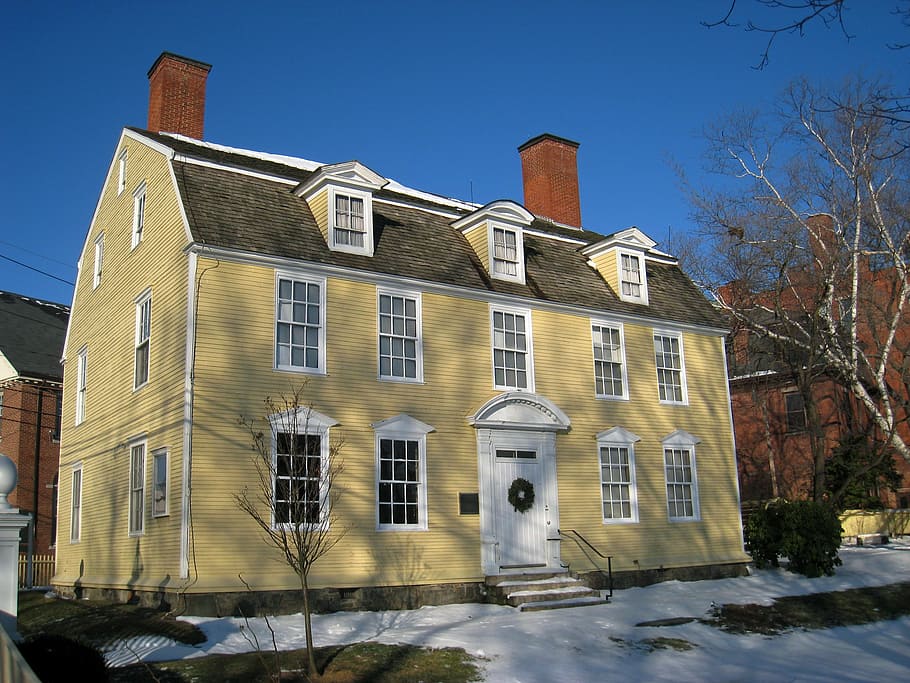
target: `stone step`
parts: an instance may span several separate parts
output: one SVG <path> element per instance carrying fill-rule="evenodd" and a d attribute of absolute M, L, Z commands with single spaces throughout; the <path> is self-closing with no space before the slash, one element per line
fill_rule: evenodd
<path fill-rule="evenodd" d="M 551 570 L 544 570 L 540 571 L 527 571 L 520 573 L 493 575 L 485 576 L 485 583 L 489 586 L 493 587 L 505 583 L 509 583 L 527 581 L 536 581 L 551 580 L 555 578 L 571 578 L 566 571 L 555 572 Z"/>
<path fill-rule="evenodd" d="M 542 601 L 524 603 L 518 607 L 521 612 L 528 612 L 550 610 L 608 604 L 608 599 L 598 596 L 593 596 Z"/>

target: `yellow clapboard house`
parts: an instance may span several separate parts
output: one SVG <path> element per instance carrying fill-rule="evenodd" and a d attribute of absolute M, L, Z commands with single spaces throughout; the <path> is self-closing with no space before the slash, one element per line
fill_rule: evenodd
<path fill-rule="evenodd" d="M 129 597 L 151 602 L 184 600 L 195 613 L 228 613 L 247 591 L 275 596 L 299 586 L 297 578 L 235 497 L 258 482 L 250 436 L 240 418 L 266 420 L 264 398 L 287 396 L 302 385 L 306 415 L 293 429 L 308 436 L 309 452 L 292 454 L 283 435 L 270 440 L 276 463 L 310 457 L 319 471 L 343 460 L 331 499 L 279 465 L 275 490 L 305 491 L 302 509 L 280 502 L 264 513 L 277 526 L 304 509 L 342 537 L 309 574 L 318 608 L 373 607 L 484 599 L 487 583 L 517 574 L 572 575 L 603 588 L 608 569 L 619 586 L 663 579 L 738 574 L 748 559 L 743 550 L 722 320 L 672 258 L 636 227 L 603 235 L 580 227 L 575 143 L 546 133 L 521 145 L 525 202 L 502 200 L 481 206 L 409 189 L 354 161 L 324 164 L 200 142 L 207 65 L 164 52 L 150 72 L 149 130 L 123 129 L 85 241 L 66 342 L 56 587 L 66 593 Z"/>

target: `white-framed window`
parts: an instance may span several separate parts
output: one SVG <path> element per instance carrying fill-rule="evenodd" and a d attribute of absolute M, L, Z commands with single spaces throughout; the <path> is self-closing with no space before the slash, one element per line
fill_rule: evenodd
<path fill-rule="evenodd" d="M 435 429 L 407 415 L 399 415 L 372 425 L 376 433 L 377 530 L 427 530 L 426 435 Z"/>
<path fill-rule="evenodd" d="M 530 310 L 491 307 L 491 330 L 494 384 L 494 389 L 514 389 L 534 391 L 534 380 L 531 323 Z"/>
<path fill-rule="evenodd" d="M 118 159 L 118 175 L 117 194 L 120 195 L 125 188 L 126 184 L 127 158 L 127 150 L 125 149 L 120 152 Z"/>
<path fill-rule="evenodd" d="M 489 236 L 491 267 L 490 273 L 494 278 L 524 283 L 523 235 L 520 230 L 502 225 L 489 223 Z"/>
<path fill-rule="evenodd" d="M 641 438 L 621 427 L 616 427 L 597 434 L 599 457 L 603 520 L 604 524 L 635 523 L 639 521 L 634 452 L 634 444 Z"/>
<path fill-rule="evenodd" d="M 146 441 L 130 443 L 129 484 L 129 532 L 130 536 L 141 535 L 144 531 L 145 509 L 145 477 Z"/>
<path fill-rule="evenodd" d="M 797 432 L 806 430 L 807 421 L 805 406 L 805 402 L 802 395 L 797 391 L 784 392 L 785 412 L 787 432 Z"/>
<path fill-rule="evenodd" d="M 82 499 L 83 467 L 81 462 L 74 465 L 72 470 L 71 489 L 71 506 L 70 529 L 70 543 L 76 543 L 81 540 L 81 521 Z"/>
<path fill-rule="evenodd" d="M 619 324 L 593 320 L 592 326 L 595 390 L 595 395 L 599 398 L 615 398 L 628 399 L 628 392 L 627 372 L 624 351 L 623 326 Z"/>
<path fill-rule="evenodd" d="M 135 300 L 135 343 L 134 366 L 134 390 L 146 385 L 149 379 L 150 351 L 150 340 L 152 303 L 151 292 L 147 290 Z"/>
<path fill-rule="evenodd" d="M 329 490 L 332 478 L 330 459 L 329 430 L 336 422 L 312 409 L 302 407 L 282 414 L 270 416 L 273 455 L 272 468 L 273 497 L 272 526 L 276 528 L 314 527 L 318 525 L 327 525 L 329 520 Z"/>
<path fill-rule="evenodd" d="M 668 516 L 671 521 L 694 521 L 700 518 L 695 455 L 695 447 L 701 440 L 681 430 L 677 430 L 662 440 L 664 455 L 665 474 L 667 494 Z"/>
<path fill-rule="evenodd" d="M 330 249 L 372 256 L 373 249 L 372 228 L 372 197 L 370 193 L 332 187 L 329 192 L 330 232 Z"/>
<path fill-rule="evenodd" d="M 103 268 L 104 244 L 104 233 L 102 232 L 97 237 L 94 243 L 94 258 L 93 281 L 93 288 L 97 288 L 101 284 Z"/>
<path fill-rule="evenodd" d="M 135 249 L 140 243 L 143 237 L 145 220 L 146 198 L 146 183 L 142 182 L 134 192 L 133 197 L 133 214 L 132 229 L 131 248 Z"/>
<path fill-rule="evenodd" d="M 648 299 L 646 271 L 643 255 L 620 250 L 617 257 L 620 286 L 620 299 L 627 301 L 648 304 Z"/>
<path fill-rule="evenodd" d="M 412 293 L 378 290 L 378 319 L 379 379 L 422 382 L 421 296 L 417 293 Z"/>
<path fill-rule="evenodd" d="M 167 449 L 160 449 L 152 452 L 152 474 L 153 478 L 152 487 L 152 516 L 155 517 L 167 516 L 169 512 L 169 489 L 168 485 L 169 473 L 169 457 Z"/>
<path fill-rule="evenodd" d="M 319 373 L 325 373 L 325 280 L 304 278 L 279 274 L 277 278 L 276 305 L 276 347 L 275 364 L 277 369 Z"/>
<path fill-rule="evenodd" d="M 75 425 L 81 424 L 85 418 L 86 399 L 87 377 L 87 347 L 82 347 L 79 351 L 77 357 L 76 399 L 75 402 Z"/>
<path fill-rule="evenodd" d="M 687 404 L 687 394 L 682 335 L 678 332 L 670 332 L 654 331 L 654 346 L 659 398 L 662 403 L 681 404 Z"/>

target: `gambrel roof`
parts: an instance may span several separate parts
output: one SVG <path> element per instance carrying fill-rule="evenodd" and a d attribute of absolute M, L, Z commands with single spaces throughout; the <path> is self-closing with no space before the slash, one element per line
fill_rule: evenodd
<path fill-rule="evenodd" d="M 330 250 L 306 201 L 293 193 L 294 188 L 308 181 L 321 166 L 315 162 L 222 147 L 182 137 L 128 128 L 133 133 L 174 151 L 173 169 L 193 240 L 206 246 L 310 262 L 589 309 L 720 329 L 726 324 L 674 260 L 661 252 L 649 251 L 646 261 L 649 305 L 623 301 L 582 253 L 586 247 L 605 241 L 606 235 L 535 218 L 524 232 L 525 283 L 491 278 L 466 237 L 451 224 L 480 207 L 469 203 L 412 190 L 392 182 L 375 191 L 373 203 L 374 252 L 372 256 Z"/>

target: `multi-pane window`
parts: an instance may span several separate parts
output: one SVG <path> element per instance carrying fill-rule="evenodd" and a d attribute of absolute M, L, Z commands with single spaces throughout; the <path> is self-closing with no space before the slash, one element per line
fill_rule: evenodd
<path fill-rule="evenodd" d="M 71 503 L 70 532 L 70 542 L 78 542 L 81 537 L 81 519 L 82 497 L 82 480 L 83 470 L 81 466 L 75 466 L 72 472 Z"/>
<path fill-rule="evenodd" d="M 314 525 L 321 522 L 323 471 L 322 438 L 321 434 L 313 434 L 289 432 L 277 432 L 274 475 L 274 526 Z"/>
<path fill-rule="evenodd" d="M 533 376 L 531 361 L 529 314 L 522 312 L 518 312 L 494 309 L 492 313 L 492 337 L 494 376 L 495 388 L 528 389 L 533 390 Z"/>
<path fill-rule="evenodd" d="M 85 417 L 86 390 L 87 384 L 87 348 L 84 347 L 78 352 L 77 363 L 76 395 L 75 408 L 75 424 L 78 425 L 84 421 Z"/>
<path fill-rule="evenodd" d="M 143 182 L 134 193 L 133 198 L 134 202 L 133 209 L 132 238 L 131 245 L 133 249 L 138 246 L 142 239 L 144 230 L 146 201 L 146 186 Z"/>
<path fill-rule="evenodd" d="M 654 333 L 654 346 L 659 396 L 661 402 L 686 403 L 685 378 L 682 351 L 682 343 L 681 336 L 677 334 Z"/>
<path fill-rule="evenodd" d="M 135 356 L 134 379 L 134 388 L 138 388 L 146 384 L 149 378 L 151 309 L 152 301 L 150 292 L 146 292 L 136 300 L 135 327 Z"/>
<path fill-rule="evenodd" d="M 145 442 L 134 444 L 130 447 L 129 503 L 129 534 L 134 535 L 143 533 L 144 529 L 145 479 L 145 459 L 146 447 Z"/>
<path fill-rule="evenodd" d="M 642 282 L 640 264 L 640 257 L 628 254 L 621 254 L 621 284 L 622 294 L 627 297 L 640 298 L 642 295 Z"/>
<path fill-rule="evenodd" d="M 634 521 L 637 513 L 635 502 L 633 475 L 633 465 L 630 446 L 600 445 L 600 463 L 603 509 L 603 521 Z"/>
<path fill-rule="evenodd" d="M 494 227 L 492 231 L 493 237 L 493 274 L 518 277 L 520 272 L 518 236 L 515 231 L 503 228 Z"/>
<path fill-rule="evenodd" d="M 668 513 L 670 519 L 697 519 L 697 504 L 694 462 L 694 452 L 693 448 L 665 447 L 664 452 L 667 493 Z"/>
<path fill-rule="evenodd" d="M 379 503 L 378 514 L 380 526 L 395 526 L 414 527 L 421 524 L 420 514 L 422 481 L 421 480 L 419 442 L 415 440 L 380 438 L 379 443 Z"/>
<path fill-rule="evenodd" d="M 124 149 L 120 154 L 118 158 L 118 182 L 117 191 L 118 195 L 125 189 L 126 183 L 127 157 L 127 150 Z"/>
<path fill-rule="evenodd" d="M 339 194 L 335 194 L 335 208 L 334 241 L 335 245 L 348 245 L 362 249 L 365 245 L 365 237 L 364 202 L 362 198 Z"/>
<path fill-rule="evenodd" d="M 276 314 L 276 367 L 286 369 L 319 371 L 324 369 L 323 350 L 323 294 L 324 282 L 309 281 L 280 277 L 278 283 Z"/>
<path fill-rule="evenodd" d="M 94 245 L 94 260 L 93 283 L 93 288 L 96 288 L 100 285 L 102 276 L 104 249 L 104 235 L 102 232 L 96 239 Z"/>
<path fill-rule="evenodd" d="M 619 326 L 596 323 L 592 323 L 592 327 L 595 385 L 595 389 L 597 397 L 615 397 L 620 398 L 628 396 L 624 379 L 625 372 L 622 339 L 622 331 Z"/>
<path fill-rule="evenodd" d="M 168 514 L 168 454 L 167 450 L 160 450 L 153 453 L 153 463 L 152 472 L 153 478 L 152 499 L 153 503 L 152 516 L 163 516 Z"/>
<path fill-rule="evenodd" d="M 805 405 L 803 397 L 799 392 L 789 392 L 784 394 L 786 413 L 786 421 L 787 431 L 792 432 L 805 430 L 806 426 L 806 418 Z"/>
<path fill-rule="evenodd" d="M 421 380 L 419 296 L 390 294 L 380 293 L 378 298 L 379 318 L 379 376 L 388 379 Z"/>

